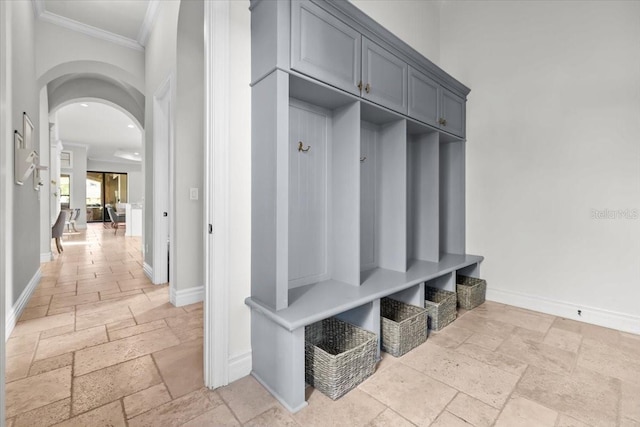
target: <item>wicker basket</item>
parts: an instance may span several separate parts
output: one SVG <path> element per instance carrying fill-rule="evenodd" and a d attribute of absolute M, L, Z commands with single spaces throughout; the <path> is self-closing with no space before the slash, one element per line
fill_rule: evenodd
<path fill-rule="evenodd" d="M 485 302 L 486 288 L 486 281 L 482 279 L 459 275 L 457 277 L 457 302 L 459 307 L 469 310 L 478 306 Z"/>
<path fill-rule="evenodd" d="M 373 333 L 334 318 L 328 318 L 305 327 L 305 378 L 306 382 L 334 400 L 340 397 L 355 387 L 374 372 L 375 365 L 377 361 L 377 335 Z"/>
<path fill-rule="evenodd" d="M 382 298 L 381 303 L 382 343 L 382 350 L 396 357 L 402 356 L 427 340 L 427 313 L 425 309 L 388 298 Z"/>
<path fill-rule="evenodd" d="M 457 315 L 456 308 L 457 302 L 456 293 L 427 286 L 425 294 L 426 299 L 425 304 L 428 316 L 428 323 L 429 329 L 437 331 L 443 328 L 455 320 Z"/>

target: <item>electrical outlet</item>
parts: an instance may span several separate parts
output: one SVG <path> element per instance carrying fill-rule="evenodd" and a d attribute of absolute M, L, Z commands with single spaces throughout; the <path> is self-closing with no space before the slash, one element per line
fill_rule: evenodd
<path fill-rule="evenodd" d="M 198 200 L 199 197 L 198 192 L 198 188 L 190 188 L 190 200 Z"/>

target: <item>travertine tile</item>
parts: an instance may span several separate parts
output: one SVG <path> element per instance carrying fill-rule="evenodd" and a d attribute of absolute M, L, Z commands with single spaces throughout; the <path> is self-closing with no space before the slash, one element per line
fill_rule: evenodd
<path fill-rule="evenodd" d="M 456 395 L 456 390 L 433 379 L 401 363 L 399 363 L 371 377 L 361 384 L 358 388 L 402 415 L 416 425 L 428 425 L 436 419 L 438 415 Z"/>
<path fill-rule="evenodd" d="M 552 327 L 546 335 L 543 342 L 546 344 L 568 351 L 576 353 L 579 350 L 582 339 L 582 335 L 577 333 L 558 328 Z"/>
<path fill-rule="evenodd" d="M 133 279 L 118 280 L 118 284 L 122 292 L 135 289 L 148 288 L 155 286 L 146 278 L 131 278 Z"/>
<path fill-rule="evenodd" d="M 173 329 L 181 329 L 183 330 L 197 328 L 203 328 L 203 310 L 196 310 L 179 316 L 167 318 L 166 323 Z"/>
<path fill-rule="evenodd" d="M 98 326 L 98 327 L 72 332 L 54 337 L 40 340 L 35 356 L 35 360 L 40 360 L 94 346 L 108 341 L 105 326 Z"/>
<path fill-rule="evenodd" d="M 73 378 L 74 393 L 72 397 L 72 408 L 74 414 L 78 414 L 145 389 L 162 382 L 161 378 L 150 356 L 144 356 L 139 358 L 84 375 Z"/>
<path fill-rule="evenodd" d="M 120 339 L 163 328 L 167 328 L 166 320 L 160 319 L 160 320 L 142 324 L 140 325 L 135 325 L 135 322 L 133 322 L 135 326 L 133 326 L 117 329 L 109 332 L 110 341 L 114 341 Z"/>
<path fill-rule="evenodd" d="M 75 306 L 68 306 L 64 307 L 56 308 L 50 306 L 47 315 L 49 316 L 67 313 L 75 313 Z"/>
<path fill-rule="evenodd" d="M 70 397 L 57 402 L 35 409 L 17 416 L 15 420 L 14 427 L 47 427 L 65 420 L 69 418 L 70 408 Z"/>
<path fill-rule="evenodd" d="M 35 351 L 39 338 L 39 333 L 35 333 L 26 335 L 16 336 L 12 333 L 10 338 L 7 340 L 5 349 L 7 357 L 23 354 L 32 355 Z"/>
<path fill-rule="evenodd" d="M 123 400 L 125 411 L 127 418 L 132 418 L 149 410 L 168 402 L 172 399 L 163 383 L 161 383 L 125 397 Z"/>
<path fill-rule="evenodd" d="M 519 396 L 513 396 L 507 403 L 495 424 L 496 427 L 543 427 L 554 426 L 558 415 L 558 413 L 537 403 Z"/>
<path fill-rule="evenodd" d="M 546 333 L 553 323 L 556 318 L 553 316 L 513 307 L 509 307 L 503 310 L 497 311 L 491 314 L 491 319 L 522 328 L 536 331 Z"/>
<path fill-rule="evenodd" d="M 147 304 L 139 304 L 131 305 L 130 307 L 138 324 L 150 322 L 156 320 L 184 315 L 185 311 L 181 308 L 175 307 L 169 302 L 165 302 L 160 305 L 156 305 L 151 302 Z"/>
<path fill-rule="evenodd" d="M 465 355 L 502 370 L 518 376 L 522 375 L 527 367 L 526 363 L 516 359 L 494 351 L 491 351 L 479 346 L 465 342 L 455 350 L 458 353 Z"/>
<path fill-rule="evenodd" d="M 480 333 L 475 333 L 465 341 L 465 344 L 472 344 L 492 351 L 498 348 L 500 344 L 504 341 L 504 338 L 488 335 Z"/>
<path fill-rule="evenodd" d="M 76 292 L 76 284 L 70 284 L 70 285 L 51 287 L 53 288 L 37 288 L 32 295 L 32 297 L 55 296 L 59 294 L 74 293 Z"/>
<path fill-rule="evenodd" d="M 478 309 L 477 307 L 473 312 L 468 313 L 461 317 L 455 320 L 455 325 L 458 327 L 464 328 L 480 334 L 501 338 L 506 338 L 510 336 L 515 327 L 515 326 L 497 320 L 487 316 L 490 314 L 480 315 L 474 311 Z"/>
<path fill-rule="evenodd" d="M 106 325 L 109 336 L 113 331 L 137 325 L 134 319 L 132 318 L 127 320 L 111 323 Z"/>
<path fill-rule="evenodd" d="M 635 385 L 622 380 L 621 385 L 621 416 L 640 422 L 640 385 Z M 640 371 L 639 373 L 636 375 L 640 375 Z"/>
<path fill-rule="evenodd" d="M 313 390 L 308 399 L 309 405 L 293 415 L 294 420 L 299 424 L 306 427 L 345 426 L 366 426 L 386 409 L 384 405 L 360 389 L 357 388 L 352 390 L 337 400 L 333 401 L 317 390 Z"/>
<path fill-rule="evenodd" d="M 48 311 L 48 306 L 44 305 L 30 308 L 25 308 L 20 316 L 19 321 L 23 321 L 27 320 L 40 318 L 46 316 Z"/>
<path fill-rule="evenodd" d="M 471 425 L 458 417 L 450 413 L 451 412 L 443 411 L 440 415 L 435 422 L 430 425 L 433 427 L 472 427 Z"/>
<path fill-rule="evenodd" d="M 29 370 L 31 359 L 31 357 L 26 355 L 14 355 L 6 358 L 5 375 L 5 380 L 7 383 L 27 377 Z"/>
<path fill-rule="evenodd" d="M 5 393 L 6 405 L 6 417 L 12 417 L 61 400 L 70 397 L 71 393 L 71 367 L 66 367 L 57 370 L 15 381 L 7 384 Z"/>
<path fill-rule="evenodd" d="M 120 292 L 118 287 L 118 292 L 110 292 L 100 291 L 100 300 L 112 300 L 121 299 L 142 294 L 142 290 L 133 290 L 122 292 Z"/>
<path fill-rule="evenodd" d="M 569 373 L 575 364 L 576 354 L 544 343 L 521 337 L 517 335 L 512 335 L 496 350 L 498 352 L 511 357 L 522 361 L 528 364 L 544 368 L 559 373 Z"/>
<path fill-rule="evenodd" d="M 449 348 L 456 348 L 470 337 L 474 333 L 467 329 L 456 327 L 455 324 L 451 324 L 439 332 L 430 331 L 428 339 L 431 344 L 436 344 L 442 347 Z"/>
<path fill-rule="evenodd" d="M 85 413 L 55 425 L 55 427 L 86 427 L 91 426 L 126 427 L 126 423 L 120 401 L 115 401 L 104 406 Z"/>
<path fill-rule="evenodd" d="M 153 357 L 167 387 L 173 398 L 176 398 L 201 388 L 204 386 L 203 355 L 203 343 L 200 339 L 172 347 L 153 353 Z"/>
<path fill-rule="evenodd" d="M 67 366 L 71 366 L 73 361 L 73 354 L 71 353 L 64 354 L 41 360 L 34 361 L 31 365 L 29 372 L 29 376 L 37 375 Z"/>
<path fill-rule="evenodd" d="M 77 294 L 79 295 L 88 293 L 103 292 L 111 293 L 116 292 L 120 292 L 120 289 L 116 281 L 100 281 L 102 282 L 93 283 L 79 282 L 77 286 Z"/>
<path fill-rule="evenodd" d="M 251 419 L 277 404 L 277 401 L 251 376 L 247 376 L 219 389 L 218 392 L 223 399 L 235 414 L 240 422 L 243 423 Z"/>
<path fill-rule="evenodd" d="M 560 414 L 557 422 L 556 427 L 591 427 L 591 426 L 575 419 L 564 414 Z"/>
<path fill-rule="evenodd" d="M 97 301 L 99 300 L 99 296 L 97 292 L 88 293 L 72 296 L 64 296 L 54 295 L 51 301 L 50 305 L 50 309 L 59 309 L 65 307 L 79 305 Z"/>
<path fill-rule="evenodd" d="M 48 295 L 50 296 L 33 297 L 30 299 L 26 307 L 26 308 L 30 308 L 42 306 L 48 306 L 52 297 L 52 296 Z M 42 285 L 42 281 L 39 286 L 40 288 Z"/>
<path fill-rule="evenodd" d="M 118 307 L 114 307 L 112 310 L 108 310 L 95 312 L 85 312 L 80 314 L 76 314 L 76 330 L 80 330 L 94 327 L 99 325 L 103 325 L 133 319 L 133 317 L 127 305 L 123 305 Z"/>
<path fill-rule="evenodd" d="M 73 325 L 75 321 L 75 313 L 65 313 L 41 318 L 40 318 L 17 323 L 11 334 L 12 338 L 52 329 L 63 326 L 69 325 Z"/>
<path fill-rule="evenodd" d="M 476 427 L 487 427 L 492 426 L 499 413 L 499 410 L 488 405 L 463 393 L 458 393 L 452 401 L 447 407 L 447 411 L 468 423 Z"/>
<path fill-rule="evenodd" d="M 472 358 L 438 346 L 431 346 L 427 344 L 415 349 L 404 357 L 402 362 L 432 377 L 496 408 L 501 407 L 505 402 L 518 381 L 519 376 L 504 371 Z"/>
<path fill-rule="evenodd" d="M 584 338 L 578 359 L 577 366 L 585 368 L 597 372 L 610 377 L 617 378 L 623 381 L 640 386 L 640 358 L 634 353 L 619 345 L 614 346 L 610 344 L 588 338 Z"/>
<path fill-rule="evenodd" d="M 215 427 L 236 426 L 240 426 L 240 424 L 226 405 L 221 405 L 203 414 L 202 414 L 182 425 L 181 427 Z M 257 426 L 293 426 L 297 427 L 297 424 L 289 424 L 286 417 L 289 417 L 283 412 L 282 417 L 274 416 L 271 417 L 267 415 L 264 419 L 264 423 L 253 424 Z M 244 424 L 248 426 L 252 424 Z"/>
<path fill-rule="evenodd" d="M 624 417 L 622 419 L 621 417 L 620 427 L 640 427 L 640 422 Z"/>
<path fill-rule="evenodd" d="M 129 427 L 154 427 L 158 426 L 169 427 L 178 427 L 202 414 L 214 409 L 224 404 L 217 393 L 203 388 L 153 409 L 129 420 Z"/>
<path fill-rule="evenodd" d="M 74 367 L 74 375 L 79 376 L 109 366 L 152 353 L 181 343 L 169 329 L 161 329 L 110 342 L 81 350 L 76 352 Z"/>
<path fill-rule="evenodd" d="M 388 408 L 371 421 L 368 425 L 370 427 L 411 427 L 415 425 L 392 410 Z"/>
<path fill-rule="evenodd" d="M 72 332 L 76 329 L 74 323 L 70 324 L 51 329 L 40 332 L 40 339 L 44 339 L 54 337 Z"/>
<path fill-rule="evenodd" d="M 381 351 L 381 359 L 378 363 L 375 369 L 375 372 L 377 372 L 385 369 L 393 365 L 398 362 L 399 358 L 397 358 L 385 352 Z"/>
<path fill-rule="evenodd" d="M 618 381 L 587 370 L 578 370 L 570 375 L 557 374 L 531 365 L 526 371 L 516 390 L 519 395 L 554 410 L 568 415 L 588 424 L 600 427 L 612 426 L 616 424 L 618 402 L 620 393 Z"/>

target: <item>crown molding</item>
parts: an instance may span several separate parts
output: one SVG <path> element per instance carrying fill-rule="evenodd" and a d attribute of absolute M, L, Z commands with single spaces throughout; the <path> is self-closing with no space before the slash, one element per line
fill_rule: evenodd
<path fill-rule="evenodd" d="M 38 17 L 43 21 L 56 25 L 100 39 L 132 49 L 139 51 L 144 51 L 144 48 L 138 41 L 109 32 L 62 16 L 44 10 Z M 43 1 L 41 0 L 33 0 L 39 4 Z"/>
<path fill-rule="evenodd" d="M 158 9 L 160 1 L 158 0 L 149 0 L 149 1 L 145 17 L 139 31 L 137 38 L 137 42 L 142 46 L 145 47 L 156 19 L 158 13 Z"/>

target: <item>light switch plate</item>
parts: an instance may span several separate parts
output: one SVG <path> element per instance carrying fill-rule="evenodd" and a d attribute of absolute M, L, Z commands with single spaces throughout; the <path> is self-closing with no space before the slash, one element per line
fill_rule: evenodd
<path fill-rule="evenodd" d="M 198 188 L 190 188 L 190 200 L 198 200 L 199 196 L 198 192 Z"/>

